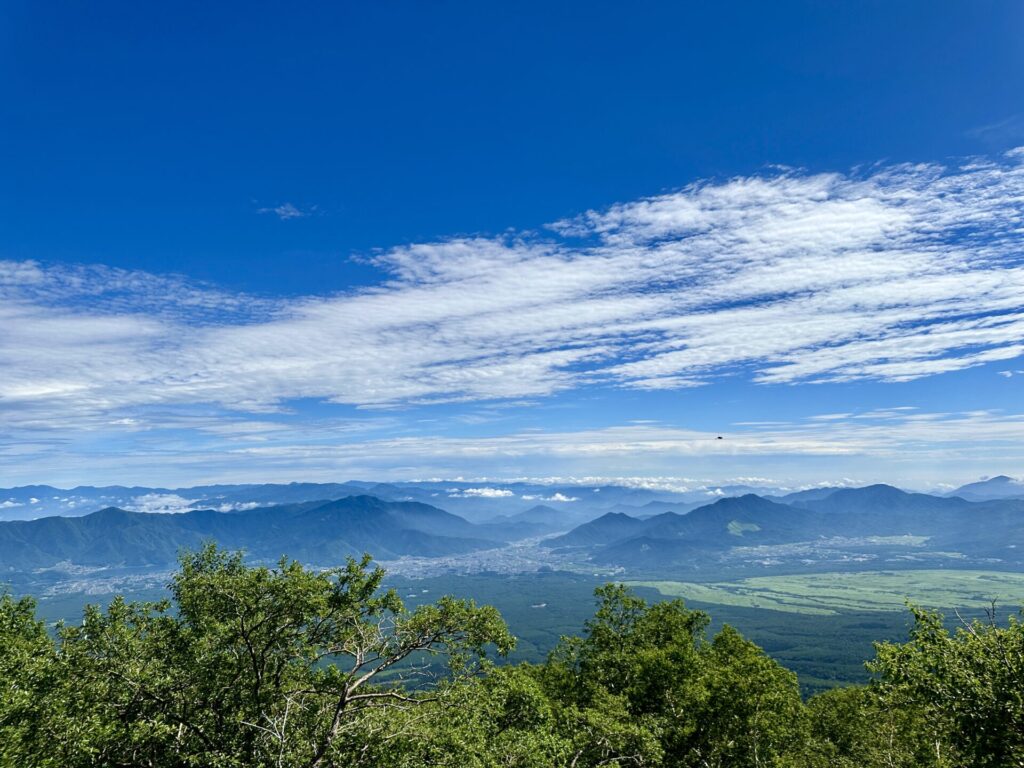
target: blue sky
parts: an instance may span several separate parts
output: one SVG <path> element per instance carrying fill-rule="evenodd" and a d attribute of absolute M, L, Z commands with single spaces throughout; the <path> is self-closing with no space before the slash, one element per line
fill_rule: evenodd
<path fill-rule="evenodd" d="M 715 481 L 756 476 L 793 486 L 844 478 L 927 487 L 1001 473 L 1024 475 L 1024 266 L 1021 217 L 1024 171 L 1024 7 L 1019 3 L 818 2 L 757 3 L 526 3 L 248 4 L 7 3 L 0 17 L 0 370 L 0 486 L 32 482 L 186 484 L 209 481 L 450 477 L 666 477 Z"/>

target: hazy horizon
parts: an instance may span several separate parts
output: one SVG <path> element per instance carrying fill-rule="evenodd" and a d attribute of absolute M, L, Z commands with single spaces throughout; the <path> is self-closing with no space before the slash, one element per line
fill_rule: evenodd
<path fill-rule="evenodd" d="M 771 477 L 743 476 L 717 478 L 673 476 L 537 476 L 500 477 L 488 476 L 414 477 L 343 477 L 316 479 L 281 479 L 237 480 L 223 479 L 167 485 L 139 482 L 114 482 L 110 483 L 72 482 L 61 484 L 40 482 L 0 487 L 8 489 L 46 486 L 61 490 L 71 490 L 77 487 L 115 487 L 178 490 L 209 486 L 283 485 L 296 484 L 326 485 L 351 483 L 436 484 L 450 483 L 454 486 L 477 486 L 478 497 L 487 498 L 488 486 L 512 486 L 516 485 L 593 487 L 608 486 L 675 493 L 707 492 L 714 496 L 724 488 L 745 487 L 776 490 L 787 493 L 818 488 L 860 488 L 872 485 L 889 485 L 906 491 L 936 494 L 947 493 L 965 485 L 1006 477 L 1017 482 L 1024 482 L 1017 477 L 998 474 L 966 478 L 960 482 L 948 482 L 929 485 L 915 485 L 885 478 L 864 479 L 845 477 L 803 483 Z M 575 499 L 556 499 L 553 501 L 571 501 Z M 546 503 L 552 499 L 538 499 Z"/>

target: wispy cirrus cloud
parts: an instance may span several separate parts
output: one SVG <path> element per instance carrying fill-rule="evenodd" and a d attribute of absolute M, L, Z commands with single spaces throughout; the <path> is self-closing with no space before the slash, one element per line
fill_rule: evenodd
<path fill-rule="evenodd" d="M 275 206 L 258 208 L 256 213 L 265 214 L 273 214 L 283 221 L 307 217 L 315 208 L 307 210 L 302 209 L 290 202 L 286 202 Z"/>
<path fill-rule="evenodd" d="M 272 413 L 301 398 L 375 408 L 441 402 L 542 398 L 557 392 L 589 386 L 659 389 L 694 387 L 732 375 L 771 385 L 862 380 L 903 381 L 1024 356 L 1024 150 L 993 159 L 975 158 L 954 167 L 931 165 L 882 166 L 847 174 L 792 171 L 692 185 L 673 193 L 622 204 L 554 223 L 547 234 L 467 238 L 399 246 L 373 258 L 383 275 L 379 285 L 338 294 L 260 301 L 177 278 L 96 267 L 47 266 L 31 262 L 0 262 L 0 425 L 25 437 L 53 428 L 109 429 L 158 422 L 167 409 L 192 406 L 255 414 Z M 266 211 L 287 218 L 303 211 L 283 205 Z"/>
<path fill-rule="evenodd" d="M 1012 146 L 1024 139 L 1024 115 L 1014 114 L 999 120 L 967 130 L 967 135 L 982 142 L 991 147 L 1001 147 Z"/>
<path fill-rule="evenodd" d="M 595 476 L 622 483 L 625 472 L 646 473 L 627 482 L 638 487 L 686 488 L 711 483 L 739 482 L 794 487 L 813 485 L 846 472 L 859 478 L 859 482 L 887 481 L 926 487 L 940 480 L 964 482 L 991 472 L 1017 474 L 1024 459 L 1024 413 L 989 410 L 962 412 L 933 412 L 897 407 L 765 423 L 727 425 L 713 432 L 652 422 L 586 429 L 510 430 L 467 436 L 399 432 L 390 423 L 330 421 L 303 423 L 237 421 L 237 429 L 192 417 L 175 425 L 191 429 L 187 436 L 170 428 L 135 432 L 128 443 L 111 435 L 103 446 L 74 451 L 74 430 L 62 431 L 56 444 L 0 446 L 0 463 L 23 462 L 23 472 L 42 472 L 54 482 L 70 485 L 86 474 L 91 482 L 153 482 L 154 476 L 170 487 L 198 482 L 325 480 L 353 477 L 400 480 L 414 478 L 457 479 L 474 477 L 474 487 L 449 491 L 453 496 L 501 499 L 512 492 L 487 485 L 488 481 L 547 476 L 554 470 L 583 482 L 598 482 Z M 572 497 L 547 496 L 537 501 L 572 501 Z M 775 481 L 750 476 L 756 472 L 771 474 Z"/>

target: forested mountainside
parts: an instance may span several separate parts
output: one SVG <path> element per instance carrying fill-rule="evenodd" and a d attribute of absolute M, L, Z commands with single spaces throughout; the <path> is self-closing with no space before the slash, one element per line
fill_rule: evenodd
<path fill-rule="evenodd" d="M 0 489 L 0 520 L 28 520 L 51 516 L 82 516 L 109 507 L 142 512 L 176 512 L 207 509 L 230 511 L 368 495 L 387 501 L 417 501 L 441 508 L 477 523 L 525 514 L 536 507 L 543 507 L 542 523 L 556 522 L 556 530 L 565 530 L 611 511 L 644 518 L 664 512 L 684 513 L 722 498 L 753 494 L 788 504 L 827 497 L 841 487 L 818 487 L 788 492 L 777 487 L 746 484 L 697 484 L 685 488 L 673 483 L 643 487 L 608 484 L 583 485 L 518 482 L 415 481 L 399 482 L 348 481 L 341 483 L 235 484 L 207 485 L 178 488 L 131 486 L 80 486 L 64 489 L 42 484 Z M 965 485 L 945 495 L 975 501 L 1024 497 L 1024 482 L 1005 476 Z"/>
<path fill-rule="evenodd" d="M 823 494 L 799 494 L 788 499 L 768 499 L 752 494 L 720 500 L 684 514 L 667 512 L 642 519 L 611 512 L 561 535 L 543 541 L 545 547 L 583 554 L 596 564 L 621 566 L 631 570 L 673 572 L 695 568 L 741 568 L 754 562 L 765 568 L 767 561 L 792 559 L 794 544 L 805 545 L 798 555 L 805 565 L 814 564 L 807 547 L 826 553 L 841 550 L 854 551 L 863 562 L 885 561 L 890 568 L 931 560 L 947 567 L 964 567 L 970 562 L 1012 568 L 1024 562 L 1024 499 L 998 499 L 973 502 L 960 498 L 908 493 L 884 484 L 854 489 L 833 489 Z"/>
<path fill-rule="evenodd" d="M 388 501 L 416 501 L 439 507 L 476 522 L 483 522 L 498 516 L 514 516 L 545 505 L 570 527 L 618 505 L 628 511 L 643 514 L 645 504 L 660 502 L 675 510 L 682 511 L 707 502 L 720 493 L 768 492 L 772 489 L 744 486 L 700 487 L 684 492 L 668 489 L 637 488 L 612 485 L 557 485 L 521 482 L 477 483 L 448 481 L 395 482 L 347 481 L 343 483 L 236 484 L 195 486 L 184 488 L 105 486 L 79 486 L 68 489 L 39 485 L 0 489 L 0 520 L 23 520 L 49 516 L 81 516 L 103 508 L 116 507 L 132 511 L 163 512 L 208 509 L 227 511 L 341 498 L 348 496 L 369 495 Z"/>
<path fill-rule="evenodd" d="M 174 563 L 178 552 L 212 540 L 227 548 L 244 549 L 253 560 L 272 561 L 283 555 L 326 566 L 369 550 L 386 560 L 404 556 L 438 558 L 503 547 L 509 542 L 545 536 L 540 546 L 601 567 L 623 568 L 631 572 L 671 574 L 700 567 L 716 572 L 816 562 L 886 563 L 888 567 L 922 566 L 1014 568 L 1024 560 L 1024 499 L 969 500 L 903 492 L 890 486 L 880 485 L 772 499 L 750 494 L 728 497 L 686 512 L 665 511 L 641 516 L 611 511 L 565 532 L 570 522 L 553 509 L 540 504 L 513 515 L 496 515 L 483 522 L 474 522 L 426 503 L 385 500 L 367 495 L 227 511 L 208 509 L 169 513 L 135 512 L 110 507 L 81 517 L 48 517 L 35 520 L 0 522 L 0 573 L 50 568 L 59 564 L 90 567 L 167 566 Z"/>
<path fill-rule="evenodd" d="M 173 564 L 182 548 L 196 548 L 211 539 L 226 547 L 244 549 L 253 558 L 275 560 L 285 554 L 316 563 L 338 563 L 348 556 L 374 550 L 384 558 L 408 555 L 434 557 L 499 546 L 506 535 L 535 532 L 535 528 L 525 523 L 479 526 L 429 505 L 411 502 L 386 502 L 371 496 L 350 496 L 334 501 L 307 502 L 232 512 L 201 510 L 172 514 L 132 512 L 111 508 L 76 518 L 55 517 L 0 523 L 0 571 L 45 568 L 63 562 L 86 566 L 156 566 Z"/>
<path fill-rule="evenodd" d="M 490 766 L 589 768 L 612 765 L 661 767 L 920 768 L 1021 765 L 1024 756 L 1024 625 L 975 622 L 948 633 L 937 615 L 918 610 L 907 642 L 878 645 L 870 686 L 835 689 L 802 702 L 794 676 L 729 626 L 709 637 L 707 616 L 675 600 L 649 605 L 619 584 L 597 589 L 596 610 L 580 636 L 565 637 L 543 664 L 494 665 L 516 643 L 495 609 L 448 597 L 408 611 L 396 593 L 380 589 L 384 574 L 365 558 L 330 571 L 312 571 L 287 560 L 274 569 L 247 566 L 241 557 L 210 547 L 183 557 L 167 602 L 140 604 L 116 600 L 105 610 L 88 608 L 81 622 L 50 630 L 36 618 L 33 600 L 0 597 L 0 765 L 22 768 L 83 768 L 95 766 L 371 767 Z"/>

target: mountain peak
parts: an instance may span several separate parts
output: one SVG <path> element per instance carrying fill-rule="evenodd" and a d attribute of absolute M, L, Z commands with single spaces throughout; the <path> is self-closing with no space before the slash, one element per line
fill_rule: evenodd
<path fill-rule="evenodd" d="M 546 541 L 544 546 L 575 546 L 601 544 L 609 543 L 637 530 L 644 526 L 644 521 L 621 512 L 607 512 L 602 516 L 581 525 L 564 535 Z"/>
<path fill-rule="evenodd" d="M 0 522 L 0 562 L 25 570 L 44 567 L 66 560 L 79 565 L 166 565 L 174 562 L 180 549 L 195 549 L 211 538 L 227 549 L 242 549 L 255 558 L 276 559 L 283 555 L 319 563 L 341 562 L 346 555 L 370 551 L 385 559 L 406 555 L 429 557 L 447 556 L 496 546 L 494 540 L 478 533 L 479 529 L 461 518 L 425 504 L 383 501 L 369 495 L 314 503 L 281 504 L 237 514 L 198 509 L 178 514 L 133 512 L 111 506 L 81 517 L 53 517 L 30 521 Z"/>
<path fill-rule="evenodd" d="M 749 493 L 739 496 L 722 498 L 705 506 L 704 508 L 764 508 L 785 506 L 777 502 L 770 500 L 756 494 Z"/>
<path fill-rule="evenodd" d="M 1024 481 L 1005 475 L 998 475 L 987 479 L 965 484 L 946 495 L 957 496 L 972 501 L 992 500 L 1001 498 L 1024 497 Z"/>
<path fill-rule="evenodd" d="M 133 516 L 136 513 L 113 506 L 109 506 L 96 511 L 84 517 L 94 520 L 113 520 L 122 519 Z"/>

